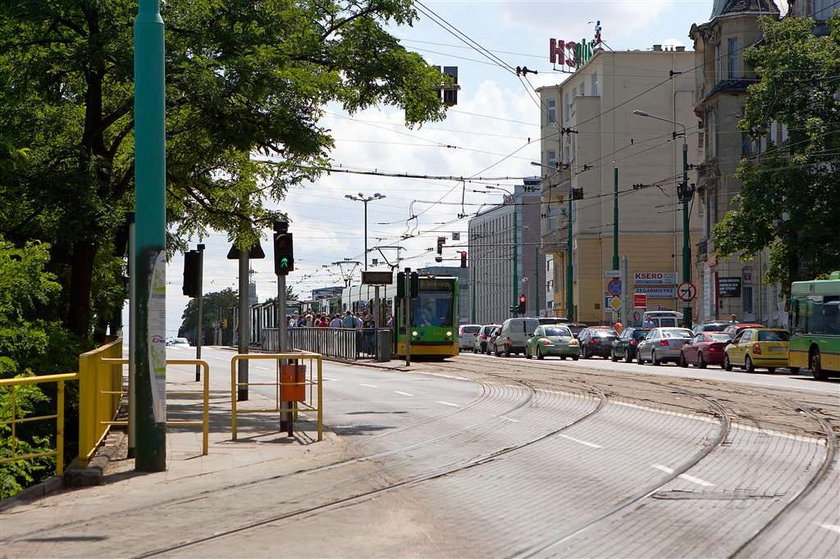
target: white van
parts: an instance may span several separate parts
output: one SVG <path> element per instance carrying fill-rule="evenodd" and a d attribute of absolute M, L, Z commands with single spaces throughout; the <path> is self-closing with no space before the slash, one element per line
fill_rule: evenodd
<path fill-rule="evenodd" d="M 500 334 L 494 341 L 492 349 L 496 356 L 501 356 L 503 353 L 507 358 L 512 354 L 524 353 L 527 339 L 531 337 L 540 324 L 538 318 L 511 318 L 504 321 L 502 325 Z"/>
<path fill-rule="evenodd" d="M 655 328 L 670 327 L 679 327 L 682 325 L 683 317 L 682 313 L 675 311 L 648 311 L 643 314 L 642 327 L 651 327 Z"/>

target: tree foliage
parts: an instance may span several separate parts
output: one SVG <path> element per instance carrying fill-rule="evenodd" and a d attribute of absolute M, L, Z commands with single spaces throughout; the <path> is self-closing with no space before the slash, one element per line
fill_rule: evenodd
<path fill-rule="evenodd" d="M 759 82 L 750 86 L 740 127 L 767 148 L 753 158 L 743 158 L 736 175 L 744 187 L 734 201 L 735 206 L 714 229 L 715 249 L 723 256 L 741 253 L 748 257 L 769 247 L 770 261 L 766 279 L 779 282 L 788 290 L 790 282 L 799 279 L 812 279 L 820 274 L 840 268 L 840 245 L 835 224 L 840 212 L 840 105 L 838 98 L 840 79 L 840 17 L 836 16 L 829 21 L 829 36 L 812 35 L 814 21 L 804 18 L 786 18 L 781 21 L 763 20 L 765 42 L 746 51 L 745 59 L 756 69 Z M 785 126 L 789 133 L 788 141 L 778 144 L 769 134 L 772 123 Z"/>
<path fill-rule="evenodd" d="M 232 330 L 232 309 L 238 308 L 238 292 L 228 288 L 222 291 L 204 294 L 202 304 L 202 320 L 203 344 L 213 344 L 214 325 L 219 324 L 223 331 L 223 338 L 228 339 L 227 333 Z M 178 332 L 179 337 L 187 337 L 192 344 L 196 343 L 198 319 L 198 301 L 195 297 L 188 301 L 182 315 L 182 322 Z M 227 328 L 223 327 L 227 318 Z"/>
<path fill-rule="evenodd" d="M 162 15 L 166 23 L 167 203 L 171 249 L 184 248 L 186 239 L 209 228 L 224 231 L 248 247 L 260 229 L 278 218 L 271 205 L 283 199 L 289 187 L 317 178 L 334 143 L 329 130 L 318 124 L 325 104 L 334 102 L 351 112 L 384 102 L 404 107 L 408 125 L 444 117 L 437 90 L 443 78 L 415 53 L 407 52 L 384 27 L 411 24 L 416 16 L 411 0 L 175 0 L 163 3 Z M 86 335 L 94 319 L 102 321 L 123 305 L 112 295 L 122 283 L 121 263 L 126 251 L 127 213 L 133 210 L 133 22 L 137 3 L 108 0 L 21 0 L 0 3 L 0 131 L 0 169 L 8 169 L 11 156 L 26 153 L 26 163 L 0 175 L 0 231 L 19 245 L 29 239 L 49 240 L 53 247 L 52 265 L 65 290 L 61 316 L 75 333 Z M 255 153 L 271 156 L 271 162 L 254 160 Z"/>

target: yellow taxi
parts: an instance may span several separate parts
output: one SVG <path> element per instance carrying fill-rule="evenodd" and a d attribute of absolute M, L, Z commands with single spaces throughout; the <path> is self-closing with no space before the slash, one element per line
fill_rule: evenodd
<path fill-rule="evenodd" d="M 735 367 L 741 367 L 747 372 L 752 373 L 758 368 L 765 368 L 772 374 L 777 367 L 788 367 L 789 332 L 783 329 L 763 328 L 746 328 L 739 331 L 726 347 L 723 364 L 725 370 L 730 371 Z"/>

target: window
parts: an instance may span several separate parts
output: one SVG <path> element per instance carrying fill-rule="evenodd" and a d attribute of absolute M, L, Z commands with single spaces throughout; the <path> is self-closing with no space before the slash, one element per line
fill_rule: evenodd
<path fill-rule="evenodd" d="M 741 156 L 748 156 L 753 154 L 753 143 L 749 133 L 745 132 L 741 132 Z"/>
<path fill-rule="evenodd" d="M 714 112 L 710 112 L 708 116 L 708 120 L 706 128 L 707 130 L 707 151 L 709 158 L 716 158 L 716 115 Z"/>
<path fill-rule="evenodd" d="M 736 79 L 739 77 L 738 64 L 740 57 L 739 55 L 738 38 L 730 38 L 727 42 L 727 79 Z"/>
<path fill-rule="evenodd" d="M 714 65 L 715 70 L 714 81 L 716 83 L 720 81 L 723 77 L 722 66 L 722 61 L 720 49 L 720 45 L 716 45 L 714 50 L 714 54 L 715 58 Z"/>
<path fill-rule="evenodd" d="M 550 124 L 556 123 L 557 120 L 556 115 L 556 99 L 547 99 L 547 123 Z"/>
<path fill-rule="evenodd" d="M 546 154 L 547 164 L 548 168 L 550 169 L 549 173 L 557 169 L 557 154 L 555 150 L 547 150 Z"/>
<path fill-rule="evenodd" d="M 596 96 L 600 95 L 599 94 L 598 89 L 598 76 L 597 72 L 594 72 L 591 76 L 591 95 Z"/>

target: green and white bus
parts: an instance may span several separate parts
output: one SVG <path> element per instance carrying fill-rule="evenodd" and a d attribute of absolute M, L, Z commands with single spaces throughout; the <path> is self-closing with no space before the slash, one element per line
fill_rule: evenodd
<path fill-rule="evenodd" d="M 840 375 L 840 270 L 830 273 L 829 279 L 797 282 L 792 282 L 790 323 L 789 364 L 792 372 L 797 373 L 800 368 L 809 368 L 816 379 L 824 380 L 833 375 Z"/>

